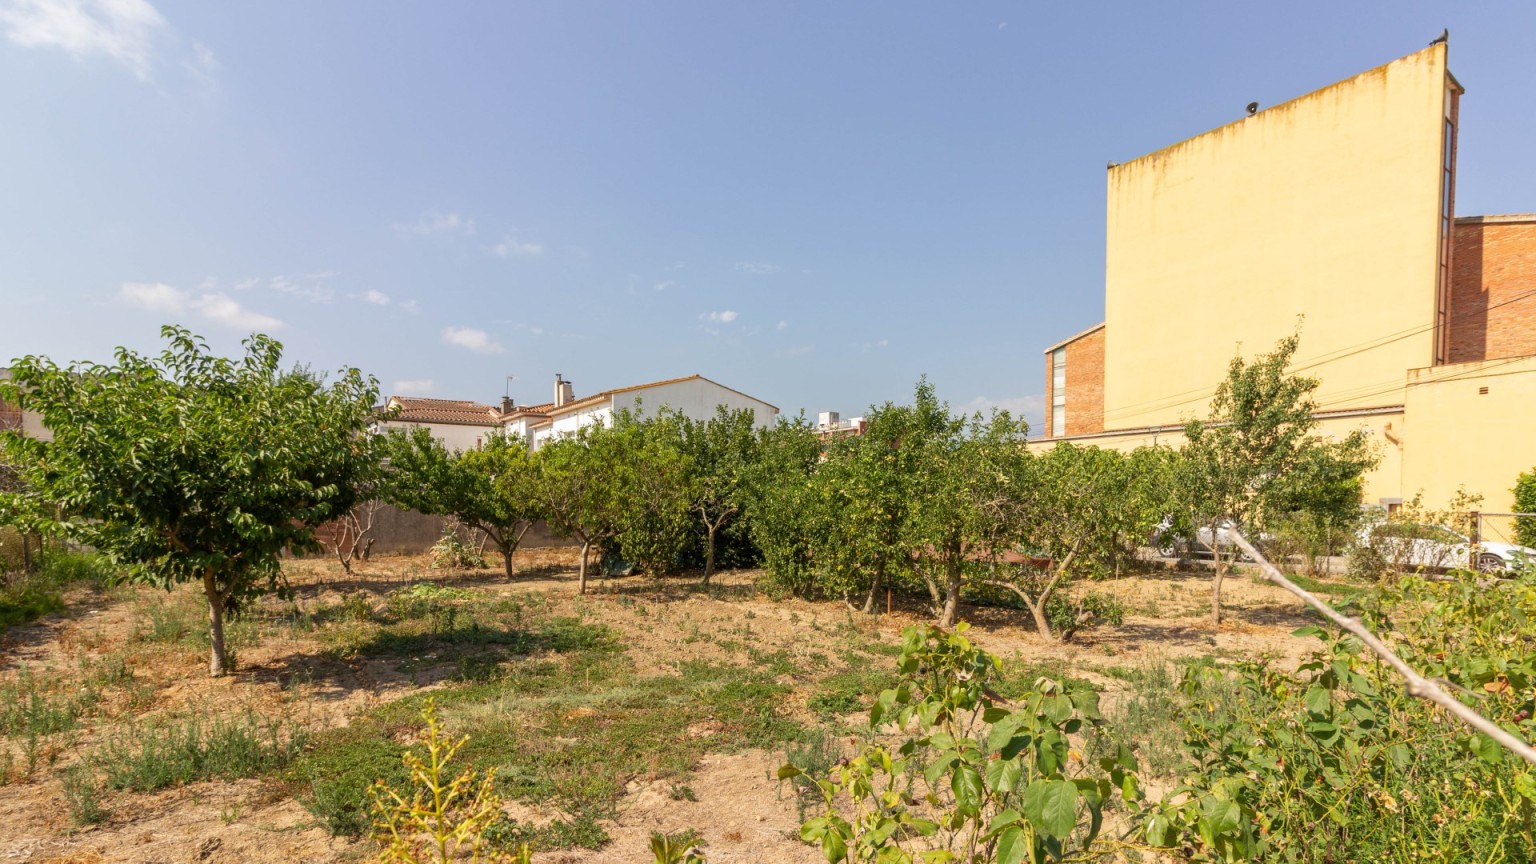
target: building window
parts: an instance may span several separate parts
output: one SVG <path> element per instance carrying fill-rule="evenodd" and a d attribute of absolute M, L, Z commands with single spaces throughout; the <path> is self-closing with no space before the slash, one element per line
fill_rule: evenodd
<path fill-rule="evenodd" d="M 1066 349 L 1062 347 L 1052 352 L 1052 436 L 1065 436 L 1066 420 Z"/>
<path fill-rule="evenodd" d="M 1450 344 L 1450 319 L 1454 313 L 1450 307 L 1451 275 L 1454 223 L 1454 184 L 1456 141 L 1457 132 L 1455 124 L 1458 94 L 1455 89 L 1449 89 L 1446 94 L 1442 149 L 1441 204 L 1439 246 L 1439 270 L 1437 275 L 1435 321 L 1436 334 L 1434 364 L 1439 365 L 1449 362 Z"/>

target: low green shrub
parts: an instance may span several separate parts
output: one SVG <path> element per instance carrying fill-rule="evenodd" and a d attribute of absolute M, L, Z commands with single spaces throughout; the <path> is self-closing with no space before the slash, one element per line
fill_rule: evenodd
<path fill-rule="evenodd" d="M 157 724 L 133 724 L 107 737 L 88 760 L 103 772 L 108 789 L 150 791 L 211 778 L 232 780 L 258 776 L 284 768 L 303 751 L 307 736 L 303 729 L 290 721 L 266 719 L 249 710 L 237 715 L 206 720 L 197 714 L 180 721 Z"/>

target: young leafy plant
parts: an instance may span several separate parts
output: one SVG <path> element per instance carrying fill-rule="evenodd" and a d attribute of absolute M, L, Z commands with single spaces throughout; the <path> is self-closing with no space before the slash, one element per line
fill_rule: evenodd
<path fill-rule="evenodd" d="M 1102 836 L 1105 809 L 1118 806 L 1137 811 L 1142 800 L 1132 752 L 1107 738 L 1095 692 L 1043 678 L 1017 700 L 1008 701 L 992 690 L 1001 673 L 1001 661 L 971 644 L 961 623 L 951 633 L 935 627 L 907 628 L 899 664 L 903 683 L 882 693 L 871 712 L 871 727 L 889 732 L 907 731 L 911 735 L 897 748 L 875 741 L 822 777 L 808 777 L 794 765 L 782 766 L 780 779 L 808 779 L 821 795 L 822 813 L 802 822 L 801 839 L 819 845 L 828 862 L 966 861 L 1002 864 L 1094 859 L 1114 846 Z M 839 805 L 846 798 L 852 811 Z"/>

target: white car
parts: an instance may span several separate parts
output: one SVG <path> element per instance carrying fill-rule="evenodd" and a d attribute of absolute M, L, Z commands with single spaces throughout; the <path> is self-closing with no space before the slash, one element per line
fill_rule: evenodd
<path fill-rule="evenodd" d="M 1399 522 L 1381 522 L 1362 528 L 1359 537 L 1360 544 L 1378 551 L 1389 565 L 1398 570 L 1467 568 L 1473 565 L 1479 572 L 1494 573 L 1510 570 L 1524 558 L 1536 559 L 1536 549 L 1512 544 L 1485 540 L 1474 544 L 1469 537 L 1444 526 Z"/>
<path fill-rule="evenodd" d="M 1212 532 L 1207 524 L 1197 528 L 1193 539 L 1178 536 L 1172 529 L 1172 517 L 1166 517 L 1154 528 L 1153 543 L 1160 555 L 1167 557 L 1176 557 L 1186 546 L 1189 557 L 1212 556 Z M 1230 538 L 1233 522 L 1224 518 L 1217 526 L 1214 546 L 1225 554 L 1235 545 Z M 1261 545 L 1270 535 L 1262 533 L 1258 538 L 1248 537 Z M 1244 553 L 1239 553 L 1242 560 L 1252 560 Z"/>

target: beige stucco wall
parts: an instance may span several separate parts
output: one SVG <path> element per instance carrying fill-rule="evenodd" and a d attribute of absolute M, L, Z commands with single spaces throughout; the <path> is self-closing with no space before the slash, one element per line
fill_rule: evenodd
<path fill-rule="evenodd" d="M 1536 468 L 1536 356 L 1509 360 L 1495 360 L 1411 370 L 1407 390 L 1406 456 L 1403 468 L 1403 487 L 1408 496 L 1422 489 L 1426 506 L 1443 507 L 1459 487 L 1483 496 L 1483 509 L 1490 512 L 1509 511 L 1513 506 L 1512 488 L 1519 473 Z"/>
<path fill-rule="evenodd" d="M 1297 362 L 1301 364 L 1380 338 L 1421 331 L 1308 370 L 1323 380 L 1316 397 L 1324 409 L 1402 404 L 1404 372 L 1433 363 L 1433 320 L 1437 275 L 1443 120 L 1449 83 L 1443 43 L 1109 170 L 1106 291 L 1105 428 L 1111 430 L 1170 423 L 1205 415 L 1207 400 L 1234 354 L 1267 351 L 1305 316 Z"/>
<path fill-rule="evenodd" d="M 1357 430 L 1364 430 L 1380 458 L 1377 466 L 1364 477 L 1363 503 L 1374 504 L 1401 498 L 1403 464 L 1405 415 L 1402 410 L 1363 415 L 1319 418 L 1315 431 L 1317 435 L 1338 440 Z M 1029 447 L 1037 452 L 1043 452 L 1059 441 L 1069 441 L 1080 446 L 1096 446 L 1127 452 L 1143 446 L 1157 446 L 1182 447 L 1186 440 L 1181 427 L 1177 425 L 1154 429 L 1050 439 L 1032 440 Z"/>

